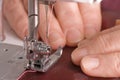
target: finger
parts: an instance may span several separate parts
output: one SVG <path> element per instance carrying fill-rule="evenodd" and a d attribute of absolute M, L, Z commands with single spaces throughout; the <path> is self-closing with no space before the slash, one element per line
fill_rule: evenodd
<path fill-rule="evenodd" d="M 120 52 L 117 52 L 113 53 L 106 54 L 102 55 L 104 54 L 94 55 L 90 55 L 82 58 L 81 63 L 80 64 L 83 71 L 84 72 L 89 75 L 91 76 L 100 77 L 120 77 Z"/>
<path fill-rule="evenodd" d="M 73 52 L 71 56 L 72 56 L 72 59 L 74 63 L 78 65 L 82 57 L 86 55 L 93 54 L 101 54 L 117 51 L 119 51 L 120 47 L 118 43 L 120 42 L 119 35 L 120 34 L 120 30 L 112 31 L 111 29 L 111 32 L 103 34 L 101 34 L 90 39 L 85 42 L 79 47 L 75 50 Z"/>
<path fill-rule="evenodd" d="M 115 26 L 106 30 L 102 31 L 101 33 L 94 36 L 94 37 L 97 36 L 101 35 L 108 34 L 115 31 L 120 30 L 120 25 L 116 25 L 118 26 Z M 84 41 L 78 43 L 78 47 L 82 47 L 82 44 L 84 47 L 84 45 L 88 43 L 85 43 L 89 41 L 89 39 L 85 39 Z"/>
<path fill-rule="evenodd" d="M 80 41 L 84 38 L 84 32 L 82 20 L 79 10 L 78 6 L 76 3 L 72 3 L 68 2 L 70 3 L 60 2 L 55 4 L 55 9 L 56 17 L 57 17 L 60 24 L 65 35 L 67 41 L 67 45 L 72 46 L 74 46 Z"/>
<path fill-rule="evenodd" d="M 98 3 L 88 4 L 90 3 L 80 3 L 79 6 L 83 21 L 84 25 L 85 33 L 85 37 L 87 38 L 92 36 L 96 34 L 100 31 L 101 27 L 101 15 L 100 4 Z"/>
<path fill-rule="evenodd" d="M 53 13 L 50 12 L 50 7 L 48 13 L 49 14 L 51 14 L 47 17 L 49 18 L 48 27 L 49 27 L 48 30 L 48 39 L 47 36 L 46 29 L 47 31 L 46 19 L 45 6 L 41 4 L 40 7 L 40 12 L 41 10 L 40 17 L 40 21 L 39 32 L 41 37 L 44 41 L 48 41 L 48 43 L 53 47 L 51 48 L 56 49 L 61 46 L 61 47 L 65 46 L 66 42 L 65 37 L 63 33 L 57 20 L 53 14 Z"/>
<path fill-rule="evenodd" d="M 118 26 L 115 26 L 106 30 L 102 31 L 101 33 L 94 36 L 93 37 L 101 35 L 108 34 L 117 30 L 120 30 L 120 25 L 116 25 Z M 85 42 L 87 42 L 91 39 L 93 38 L 89 38 L 84 40 L 83 41 L 78 43 L 78 47 L 82 47 L 83 44 L 83 46 L 88 43 Z"/>
<path fill-rule="evenodd" d="M 3 13 L 9 23 L 12 28 L 17 34 L 19 37 L 23 39 L 27 33 L 28 21 L 27 15 L 23 7 L 21 0 L 11 0 L 13 1 L 9 0 L 3 0 Z"/>

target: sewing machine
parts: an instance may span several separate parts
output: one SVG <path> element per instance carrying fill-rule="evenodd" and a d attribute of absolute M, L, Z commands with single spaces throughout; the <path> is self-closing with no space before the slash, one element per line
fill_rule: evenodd
<path fill-rule="evenodd" d="M 38 26 L 39 22 L 40 24 L 41 19 L 39 19 L 39 7 L 37 7 L 41 4 L 44 4 L 49 6 L 50 5 L 55 4 L 56 0 L 28 0 L 28 10 L 29 28 L 29 33 L 26 37 L 25 35 L 24 46 L 24 48 L 20 46 L 16 45 L 7 44 L 2 42 L 0 42 L 0 64 L 3 66 L 0 66 L 0 70 L 2 70 L 2 73 L 0 73 L 0 80 L 16 80 L 17 78 L 24 70 L 29 69 L 35 71 L 41 72 L 45 72 L 49 69 L 58 61 L 62 54 L 63 49 L 60 47 L 55 51 L 53 51 L 51 47 L 46 43 L 38 40 L 37 36 Z M 63 1 L 81 2 L 87 2 L 91 3 L 95 2 L 99 2 L 102 0 L 60 0 Z M 13 72 L 13 74 L 10 73 Z M 7 67 L 8 66 L 10 67 Z"/>

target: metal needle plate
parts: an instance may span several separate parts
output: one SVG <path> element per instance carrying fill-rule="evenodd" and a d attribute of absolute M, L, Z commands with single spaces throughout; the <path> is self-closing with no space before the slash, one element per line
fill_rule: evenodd
<path fill-rule="evenodd" d="M 27 65 L 26 55 L 25 54 L 22 46 L 12 45 L 10 44 L 0 43 L 0 80 L 17 80 L 17 79 L 20 75 L 25 69 L 26 63 Z"/>

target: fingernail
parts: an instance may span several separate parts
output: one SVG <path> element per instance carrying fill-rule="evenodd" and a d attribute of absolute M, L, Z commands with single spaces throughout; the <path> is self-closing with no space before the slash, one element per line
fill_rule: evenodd
<path fill-rule="evenodd" d="M 65 43 L 65 39 L 58 33 L 50 33 L 49 37 L 49 41 L 50 45 L 54 47 L 55 49 L 59 47 L 59 46 L 63 47 Z"/>
<path fill-rule="evenodd" d="M 85 70 L 92 70 L 98 67 L 100 63 L 99 64 L 99 59 L 97 58 L 90 57 L 86 57 L 82 59 L 81 64 Z"/>
<path fill-rule="evenodd" d="M 80 62 L 82 58 L 83 57 L 88 54 L 87 50 L 84 48 L 81 49 L 77 48 L 74 52 L 73 50 L 72 56 L 71 54 L 73 62 L 77 65 L 79 65 Z"/>
<path fill-rule="evenodd" d="M 75 44 L 82 40 L 83 39 L 83 35 L 82 34 L 78 29 L 72 29 L 68 31 L 66 36 L 68 43 Z"/>

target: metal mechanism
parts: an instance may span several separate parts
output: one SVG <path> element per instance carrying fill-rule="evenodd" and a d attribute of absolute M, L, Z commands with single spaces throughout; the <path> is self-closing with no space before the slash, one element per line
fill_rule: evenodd
<path fill-rule="evenodd" d="M 48 1 L 44 2 L 40 2 L 40 0 L 28 0 L 28 8 L 29 24 L 29 34 L 25 39 L 25 51 L 27 55 L 27 60 L 28 58 L 29 62 L 27 65 L 28 69 L 31 69 L 36 71 L 45 72 L 61 57 L 62 53 L 62 48 L 56 49 L 58 50 L 53 53 L 52 54 L 52 50 L 50 46 L 45 43 L 41 41 L 38 41 L 37 36 L 37 31 L 38 25 L 40 21 L 39 17 L 38 13 L 39 15 L 39 9 L 38 7 L 40 3 L 47 4 L 47 5 L 52 4 L 52 3 Z"/>
<path fill-rule="evenodd" d="M 59 48 L 56 52 L 52 53 L 52 50 L 50 46 L 40 41 L 29 41 L 25 40 L 28 41 L 26 43 L 27 45 L 25 46 L 27 46 L 25 50 L 26 50 L 27 56 L 28 61 L 29 59 L 29 63 L 27 64 L 27 68 L 30 69 L 34 70 L 35 71 L 46 72 L 52 65 L 56 63 L 57 60 L 61 57 L 62 53 L 62 48 Z"/>

